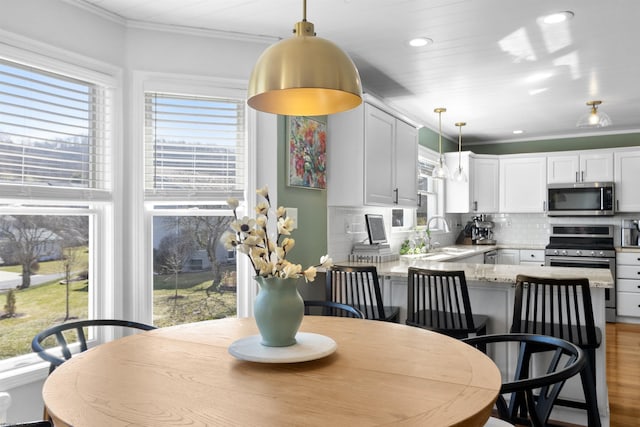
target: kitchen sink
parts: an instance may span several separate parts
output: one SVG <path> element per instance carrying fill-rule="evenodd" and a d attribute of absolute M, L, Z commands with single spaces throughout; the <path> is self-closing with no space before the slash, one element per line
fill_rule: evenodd
<path fill-rule="evenodd" d="M 408 259 L 418 259 L 434 261 L 447 260 L 457 258 L 465 255 L 474 253 L 476 251 L 473 249 L 462 248 L 454 247 L 441 247 L 430 250 L 430 252 L 418 254 L 402 255 L 403 258 Z"/>

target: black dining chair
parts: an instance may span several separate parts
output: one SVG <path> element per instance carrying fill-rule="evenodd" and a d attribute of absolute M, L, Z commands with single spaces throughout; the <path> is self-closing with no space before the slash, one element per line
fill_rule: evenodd
<path fill-rule="evenodd" d="M 488 316 L 473 314 L 472 310 L 464 271 L 441 271 L 408 267 L 407 315 L 406 325 L 432 330 L 457 338 L 466 338 L 471 334 L 486 335 Z"/>
<path fill-rule="evenodd" d="M 601 345 L 602 331 L 595 326 L 589 280 L 585 278 L 565 279 L 556 279 L 520 275 L 516 276 L 516 283 L 512 324 L 510 331 L 514 333 L 527 333 L 547 335 L 566 340 L 576 345 L 586 352 L 586 369 L 581 373 L 581 377 L 586 403 L 562 399 L 558 399 L 556 404 L 586 410 L 588 414 L 589 426 L 600 425 L 596 393 L 596 349 Z"/>
<path fill-rule="evenodd" d="M 586 366 L 586 358 L 584 352 L 577 346 L 565 340 L 549 336 L 530 334 L 495 334 L 466 338 L 461 340 L 479 349 L 487 348 L 492 355 L 501 350 L 496 344 L 513 346 L 517 351 L 518 356 L 512 380 L 503 380 L 496 405 L 499 418 L 515 425 L 531 425 L 535 427 L 547 426 L 549 417 L 561 390 L 566 381 L 584 370 Z M 540 372 L 540 375 L 533 374 L 535 366 L 535 372 Z M 505 395 L 509 395 L 509 400 L 505 399 Z"/>
<path fill-rule="evenodd" d="M 398 322 L 399 318 L 400 307 L 384 305 L 376 267 L 372 266 L 344 266 L 334 265 L 326 271 L 326 300 L 354 306 L 364 314 L 365 319 Z"/>
<path fill-rule="evenodd" d="M 83 320 L 64 323 L 51 327 L 37 334 L 33 339 L 31 344 L 32 350 L 38 354 L 42 359 L 50 363 L 49 373 L 73 356 L 69 346 L 70 341 L 79 343 L 79 352 L 87 351 L 87 339 L 84 329 L 92 327 L 117 327 L 147 331 L 157 329 L 153 326 L 131 321 L 115 319 L 93 319 L 91 320 Z M 50 337 L 55 337 L 55 341 L 52 339 L 44 343 Z M 60 351 L 53 349 L 60 346 Z"/>
<path fill-rule="evenodd" d="M 338 303 L 332 301 L 314 300 L 304 300 L 304 315 L 336 316 L 334 317 L 348 317 L 360 319 L 364 319 L 364 315 L 361 311 L 354 307 L 346 304 Z"/>

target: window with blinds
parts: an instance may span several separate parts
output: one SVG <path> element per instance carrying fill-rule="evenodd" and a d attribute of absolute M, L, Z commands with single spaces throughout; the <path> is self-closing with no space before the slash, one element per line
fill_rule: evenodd
<path fill-rule="evenodd" d="M 191 200 L 224 200 L 231 196 L 242 199 L 245 181 L 245 147 L 246 143 L 245 126 L 246 109 L 244 100 L 206 97 L 183 96 L 152 92 L 146 92 L 145 97 L 145 194 L 146 200 L 183 199 L 187 197 Z"/>
<path fill-rule="evenodd" d="M 435 162 L 425 157 L 419 156 L 418 163 L 418 182 L 419 204 L 416 210 L 416 226 L 426 226 L 429 218 L 436 215 L 441 215 L 439 203 L 439 194 L 441 191 L 442 183 L 432 178 L 432 172 L 436 165 Z"/>
<path fill-rule="evenodd" d="M 7 61 L 0 60 L 0 188 L 4 196 L 26 198 L 78 200 L 105 199 L 109 198 L 110 184 L 108 166 L 107 142 L 110 137 L 111 90 L 107 87 Z"/>

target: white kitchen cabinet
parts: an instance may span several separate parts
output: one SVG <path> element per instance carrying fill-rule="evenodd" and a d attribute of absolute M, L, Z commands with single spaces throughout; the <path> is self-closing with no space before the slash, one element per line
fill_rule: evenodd
<path fill-rule="evenodd" d="M 416 207 L 418 202 L 417 175 L 418 143 L 418 131 L 414 126 L 398 119 L 396 121 L 395 146 L 394 158 L 395 198 L 395 204 L 402 206 Z"/>
<path fill-rule="evenodd" d="M 499 198 L 500 212 L 511 213 L 544 212 L 546 208 L 546 157 L 506 155 L 499 158 L 500 174 L 500 194 Z"/>
<path fill-rule="evenodd" d="M 498 249 L 498 264 L 514 265 L 518 265 L 520 262 L 520 249 Z"/>
<path fill-rule="evenodd" d="M 616 257 L 617 316 L 637 317 L 640 317 L 640 252 L 619 252 Z"/>
<path fill-rule="evenodd" d="M 614 169 L 613 152 L 595 151 L 597 152 L 581 152 L 573 154 L 565 154 L 551 155 L 547 156 L 547 183 L 563 183 L 586 182 L 613 181 L 614 177 Z"/>
<path fill-rule="evenodd" d="M 414 126 L 365 101 L 361 106 L 352 110 L 328 116 L 327 181 L 327 205 L 332 206 L 361 206 L 366 205 L 415 207 L 417 203 L 417 166 L 418 132 Z"/>
<path fill-rule="evenodd" d="M 499 161 L 497 156 L 479 155 L 469 152 L 462 152 L 460 163 L 468 178 L 467 182 L 458 182 L 448 179 L 446 183 L 446 213 L 486 213 L 499 212 Z M 458 168 L 459 156 L 457 152 L 445 153 L 446 162 L 451 172 Z"/>
<path fill-rule="evenodd" d="M 392 205 L 395 185 L 393 177 L 393 156 L 396 127 L 396 119 L 389 114 L 369 104 L 365 104 L 364 109 L 365 114 L 364 151 L 364 167 L 365 179 L 364 183 L 365 199 L 365 205 Z"/>
<path fill-rule="evenodd" d="M 638 191 L 638 185 L 640 182 L 640 151 L 616 151 L 614 154 L 614 159 L 616 210 L 618 212 L 640 212 L 640 197 Z"/>
<path fill-rule="evenodd" d="M 522 265 L 545 266 L 545 254 L 544 250 L 540 250 L 520 249 L 519 254 L 519 264 Z"/>

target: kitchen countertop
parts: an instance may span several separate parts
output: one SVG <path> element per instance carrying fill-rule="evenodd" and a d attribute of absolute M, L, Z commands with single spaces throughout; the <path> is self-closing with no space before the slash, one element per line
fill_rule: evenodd
<path fill-rule="evenodd" d="M 410 266 L 421 268 L 441 270 L 463 270 L 468 281 L 514 284 L 518 273 L 533 276 L 555 278 L 565 278 L 588 277 L 591 287 L 604 288 L 613 288 L 613 277 L 608 269 L 589 268 L 555 267 L 528 265 L 485 264 L 456 262 L 475 255 L 501 248 L 501 245 L 455 245 L 440 248 L 427 254 L 415 255 L 403 255 L 398 261 L 375 263 L 379 275 L 391 277 L 406 277 Z M 372 265 L 372 263 L 358 262 L 336 262 L 340 265 Z"/>
<path fill-rule="evenodd" d="M 636 247 L 616 247 L 616 252 L 625 252 L 636 253 L 640 253 L 640 246 Z"/>
<path fill-rule="evenodd" d="M 516 265 L 465 263 L 463 259 L 493 250 L 510 248 L 519 249 L 545 249 L 542 247 L 531 245 L 527 248 L 522 245 L 514 244 L 512 245 L 455 245 L 437 248 L 426 254 L 412 255 L 401 255 L 398 261 L 375 263 L 379 275 L 391 277 L 407 277 L 407 273 L 410 266 L 421 268 L 441 270 L 463 270 L 468 281 L 488 282 L 514 284 L 517 274 L 523 274 L 533 276 L 555 278 L 568 278 L 585 277 L 589 278 L 591 287 L 606 288 L 613 288 L 613 278 L 609 269 L 561 267 L 553 267 L 530 265 Z M 362 262 L 336 262 L 340 265 L 372 265 L 372 263 Z M 634 252 L 640 252 L 640 248 L 620 248 Z"/>

